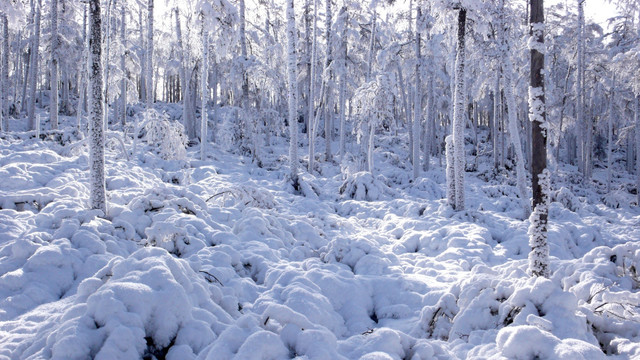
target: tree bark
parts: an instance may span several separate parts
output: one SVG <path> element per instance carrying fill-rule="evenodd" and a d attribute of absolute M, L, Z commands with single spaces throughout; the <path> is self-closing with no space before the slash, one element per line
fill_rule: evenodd
<path fill-rule="evenodd" d="M 420 5 L 417 6 L 415 40 L 415 54 L 416 58 L 415 73 L 414 111 L 413 125 L 412 127 L 413 141 L 412 145 L 413 173 L 413 180 L 417 179 L 420 175 L 420 135 L 422 111 L 422 106 L 421 102 L 422 98 L 421 61 L 422 63 L 421 48 L 421 33 L 419 27 L 419 22 L 422 15 Z"/>
<path fill-rule="evenodd" d="M 466 8 L 459 9 L 458 25 L 457 50 L 455 68 L 455 83 L 454 106 L 453 135 L 455 179 L 454 183 L 455 189 L 455 204 L 453 204 L 454 209 L 458 211 L 464 210 L 465 206 L 464 181 L 465 165 L 464 133 L 465 127 L 465 80 L 464 76 L 465 64 L 465 37 L 466 15 Z"/>
<path fill-rule="evenodd" d="M 101 57 L 102 49 L 101 14 L 100 5 L 100 0 L 90 0 L 90 32 L 89 36 L 90 56 L 89 82 L 90 90 L 90 157 L 89 165 L 90 167 L 90 208 L 101 210 L 106 217 L 107 212 L 104 167 L 104 139 L 102 107 L 103 86 Z"/>
<path fill-rule="evenodd" d="M 287 42 L 288 60 L 287 64 L 288 76 L 288 122 L 290 134 L 289 154 L 290 168 L 290 178 L 292 185 L 296 190 L 299 186 L 298 173 L 298 142 L 297 137 L 298 133 L 297 118 L 297 70 L 296 35 L 294 5 L 294 0 L 287 0 L 286 16 L 287 20 Z"/>
<path fill-rule="evenodd" d="M 530 109 L 529 117 L 532 122 L 532 162 L 531 167 L 533 198 L 533 211 L 530 217 L 529 242 L 531 249 L 529 256 L 529 272 L 534 276 L 550 277 L 549 258 L 549 249 L 547 241 L 548 189 L 550 178 L 549 172 L 546 168 L 546 130 L 543 129 L 546 118 L 543 70 L 544 72 L 544 53 L 542 52 L 544 44 L 544 23 L 543 0 L 530 0 L 530 35 L 532 39 L 530 46 L 530 86 L 529 93 Z"/>
<path fill-rule="evenodd" d="M 29 130 L 35 130 L 35 114 L 36 92 L 37 88 L 39 55 L 38 57 L 40 42 L 40 29 L 41 7 L 41 0 L 36 0 L 34 4 L 35 19 L 34 22 L 34 35 L 32 42 L 30 58 L 29 85 L 30 91 L 28 109 L 28 124 Z"/>

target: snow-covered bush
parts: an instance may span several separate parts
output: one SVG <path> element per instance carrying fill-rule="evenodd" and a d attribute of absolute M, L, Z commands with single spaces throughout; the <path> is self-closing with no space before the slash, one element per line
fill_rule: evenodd
<path fill-rule="evenodd" d="M 339 193 L 345 197 L 350 199 L 366 201 L 376 201 L 388 196 L 392 195 L 392 190 L 383 182 L 377 178 L 376 178 L 369 172 L 357 172 L 347 178 L 339 188 Z"/>
<path fill-rule="evenodd" d="M 579 199 L 566 187 L 562 187 L 556 191 L 552 193 L 552 198 L 550 199 L 554 202 L 557 202 L 563 205 L 567 209 L 574 212 L 578 211 L 582 205 Z"/>
<path fill-rule="evenodd" d="M 146 132 L 145 139 L 150 146 L 165 160 L 175 159 L 180 160 L 186 158 L 186 153 L 187 139 L 183 125 L 178 122 L 169 120 L 168 116 L 159 113 L 155 111 L 148 112 L 148 119 L 144 126 Z"/>
<path fill-rule="evenodd" d="M 277 203 L 272 193 L 267 190 L 245 184 L 243 185 L 238 185 L 222 188 L 215 194 L 211 195 L 207 201 L 216 201 L 221 205 L 227 207 L 239 206 L 244 207 L 254 207 L 266 209 L 270 209 L 276 207 Z"/>

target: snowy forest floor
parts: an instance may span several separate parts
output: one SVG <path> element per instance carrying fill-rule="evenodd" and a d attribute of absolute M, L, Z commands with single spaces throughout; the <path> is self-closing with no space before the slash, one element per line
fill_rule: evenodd
<path fill-rule="evenodd" d="M 413 183 L 405 138 L 381 134 L 376 137 L 375 176 L 355 172 L 353 162 L 319 163 L 319 175 L 302 174 L 302 194 L 296 194 L 287 181 L 286 139 L 273 136 L 273 145 L 262 148 L 262 166 L 211 143 L 207 161 L 199 160 L 199 145 L 189 148 L 186 160 L 164 160 L 145 142 L 138 143 L 138 155 L 127 161 L 118 142 L 107 141 L 106 178 L 109 211 L 105 219 L 88 208 L 88 147 L 71 134 L 73 118 L 61 117 L 64 131 L 37 141 L 33 132 L 14 132 L 0 137 L 0 358 L 111 359 L 151 358 L 252 359 L 559 359 L 640 358 L 640 211 L 633 205 L 632 178 L 621 170 L 616 172 L 613 192 L 605 196 L 597 181 L 584 186 L 573 167 L 563 165 L 554 171 L 549 224 L 552 276 L 549 280 L 527 276 L 528 226 L 519 204 L 514 172 L 494 174 L 482 143 L 478 170 L 466 173 L 467 211 L 455 212 L 445 204 L 444 171 L 432 158 L 432 170 Z M 604 170 L 596 169 L 594 179 L 604 178 Z M 133 149 L 130 137 L 124 144 L 128 153 Z"/>

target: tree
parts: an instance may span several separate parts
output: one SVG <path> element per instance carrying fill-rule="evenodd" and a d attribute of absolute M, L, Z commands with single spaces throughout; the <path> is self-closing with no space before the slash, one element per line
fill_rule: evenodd
<path fill-rule="evenodd" d="M 154 18 L 153 14 L 154 8 L 154 0 L 148 0 L 148 16 L 147 49 L 146 58 L 147 62 L 146 65 L 146 69 L 147 73 L 146 78 L 147 85 L 146 90 L 146 107 L 148 111 L 152 108 L 154 101 L 154 97 L 153 68 L 154 46 L 154 33 Z"/>
<path fill-rule="evenodd" d="M 28 128 L 31 130 L 35 130 L 36 123 L 35 120 L 35 108 L 38 73 L 38 64 L 40 40 L 40 29 L 41 7 L 41 0 L 36 0 L 34 3 L 34 8 L 31 10 L 35 17 L 34 24 L 34 33 L 31 44 L 30 62 L 29 79 L 29 92 L 28 115 Z"/>
<path fill-rule="evenodd" d="M 287 40 L 288 60 L 287 64 L 288 78 L 288 121 L 290 133 L 289 155 L 290 167 L 290 179 L 294 188 L 299 188 L 298 171 L 298 158 L 297 149 L 298 151 L 297 128 L 297 75 L 296 34 L 294 5 L 294 0 L 288 0 L 286 9 L 287 27 Z"/>
<path fill-rule="evenodd" d="M 3 34 L 2 39 L 2 56 L 0 66 L 0 88 L 6 89 L 0 93 L 0 127 L 5 131 L 9 131 L 8 110 L 8 94 L 9 84 L 8 80 L 9 66 L 9 39 L 8 26 L 9 28 L 8 18 L 6 13 L 2 13 L 0 16 L 2 23 Z"/>
<path fill-rule="evenodd" d="M 416 179 L 420 176 L 420 135 L 419 137 L 422 114 L 422 108 L 421 104 L 422 96 L 421 63 L 422 62 L 421 49 L 421 38 L 420 23 L 422 15 L 420 5 L 418 5 L 416 10 L 417 12 L 416 16 L 415 49 L 416 62 L 415 69 L 415 88 L 414 111 L 414 115 L 412 131 L 413 145 L 412 153 L 413 165 L 413 178 Z"/>
<path fill-rule="evenodd" d="M 455 78 L 453 127 L 453 174 L 454 178 L 451 182 L 455 190 L 454 203 L 450 204 L 454 209 L 459 211 L 464 210 L 465 204 L 464 184 L 465 162 L 464 137 L 465 121 L 465 108 L 466 104 L 465 91 L 465 80 L 464 76 L 465 64 L 465 37 L 466 15 L 467 10 L 460 6 L 458 17 L 457 48 L 455 67 Z"/>
<path fill-rule="evenodd" d="M 548 195 L 550 174 L 546 166 L 546 122 L 544 83 L 543 73 L 544 67 L 544 23 L 543 0 L 530 0 L 530 58 L 529 118 L 532 123 L 532 144 L 533 148 L 531 169 L 533 197 L 533 211 L 530 216 L 529 239 L 531 250 L 529 257 L 529 272 L 534 276 L 550 277 L 549 263 L 549 249 L 547 241 Z"/>
<path fill-rule="evenodd" d="M 209 91 L 208 86 L 209 64 L 209 55 L 208 50 L 209 44 L 208 35 L 208 31 L 205 26 L 204 20 L 203 18 L 202 27 L 202 55 L 203 63 L 202 67 L 201 84 L 202 107 L 201 112 L 201 132 L 200 136 L 201 144 L 200 154 L 201 160 L 205 160 L 206 156 L 207 132 L 208 119 L 207 110 L 207 100 Z"/>
<path fill-rule="evenodd" d="M 50 86 L 51 90 L 50 103 L 50 123 L 52 129 L 58 129 L 58 52 L 58 46 L 59 42 L 58 37 L 58 0 L 51 0 L 50 18 L 51 24 L 51 42 L 50 49 L 51 53 L 50 66 Z"/>
<path fill-rule="evenodd" d="M 102 41 L 100 0 L 90 0 L 89 4 L 90 8 L 90 26 L 89 39 L 90 55 L 89 84 L 90 102 L 89 106 L 90 116 L 90 159 L 89 163 L 90 169 L 90 208 L 101 210 L 106 217 L 107 212 L 104 167 L 104 140 L 102 99 L 103 93 L 102 64 L 101 60 L 102 52 Z"/>

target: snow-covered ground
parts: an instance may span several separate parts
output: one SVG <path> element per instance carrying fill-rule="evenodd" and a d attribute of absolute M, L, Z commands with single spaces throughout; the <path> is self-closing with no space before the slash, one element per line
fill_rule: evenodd
<path fill-rule="evenodd" d="M 613 195 L 600 194 L 597 183 L 582 186 L 570 165 L 555 170 L 549 228 L 552 262 L 551 280 L 527 276 L 528 221 L 523 219 L 513 172 L 494 175 L 481 158 L 479 170 L 466 175 L 467 211 L 455 212 L 445 204 L 444 169 L 433 159 L 434 169 L 412 183 L 405 138 L 378 135 L 374 175 L 353 172 L 354 165 L 319 162 L 320 175 L 303 174 L 302 194 L 296 194 L 287 182 L 286 141 L 277 137 L 261 150 L 262 169 L 246 158 L 211 144 L 209 160 L 200 162 L 198 145 L 188 149 L 187 160 L 164 160 L 140 141 L 137 156 L 127 160 L 118 141 L 108 141 L 106 175 L 109 211 L 105 219 L 88 208 L 88 149 L 68 129 L 63 137 L 38 140 L 21 131 L 0 137 L 0 358 L 109 359 L 159 358 L 178 359 L 535 359 L 640 359 L 640 211 L 633 205 L 632 179 L 619 170 Z M 595 179 L 606 176 L 596 168 Z M 60 117 L 70 125 L 75 119 Z"/>

